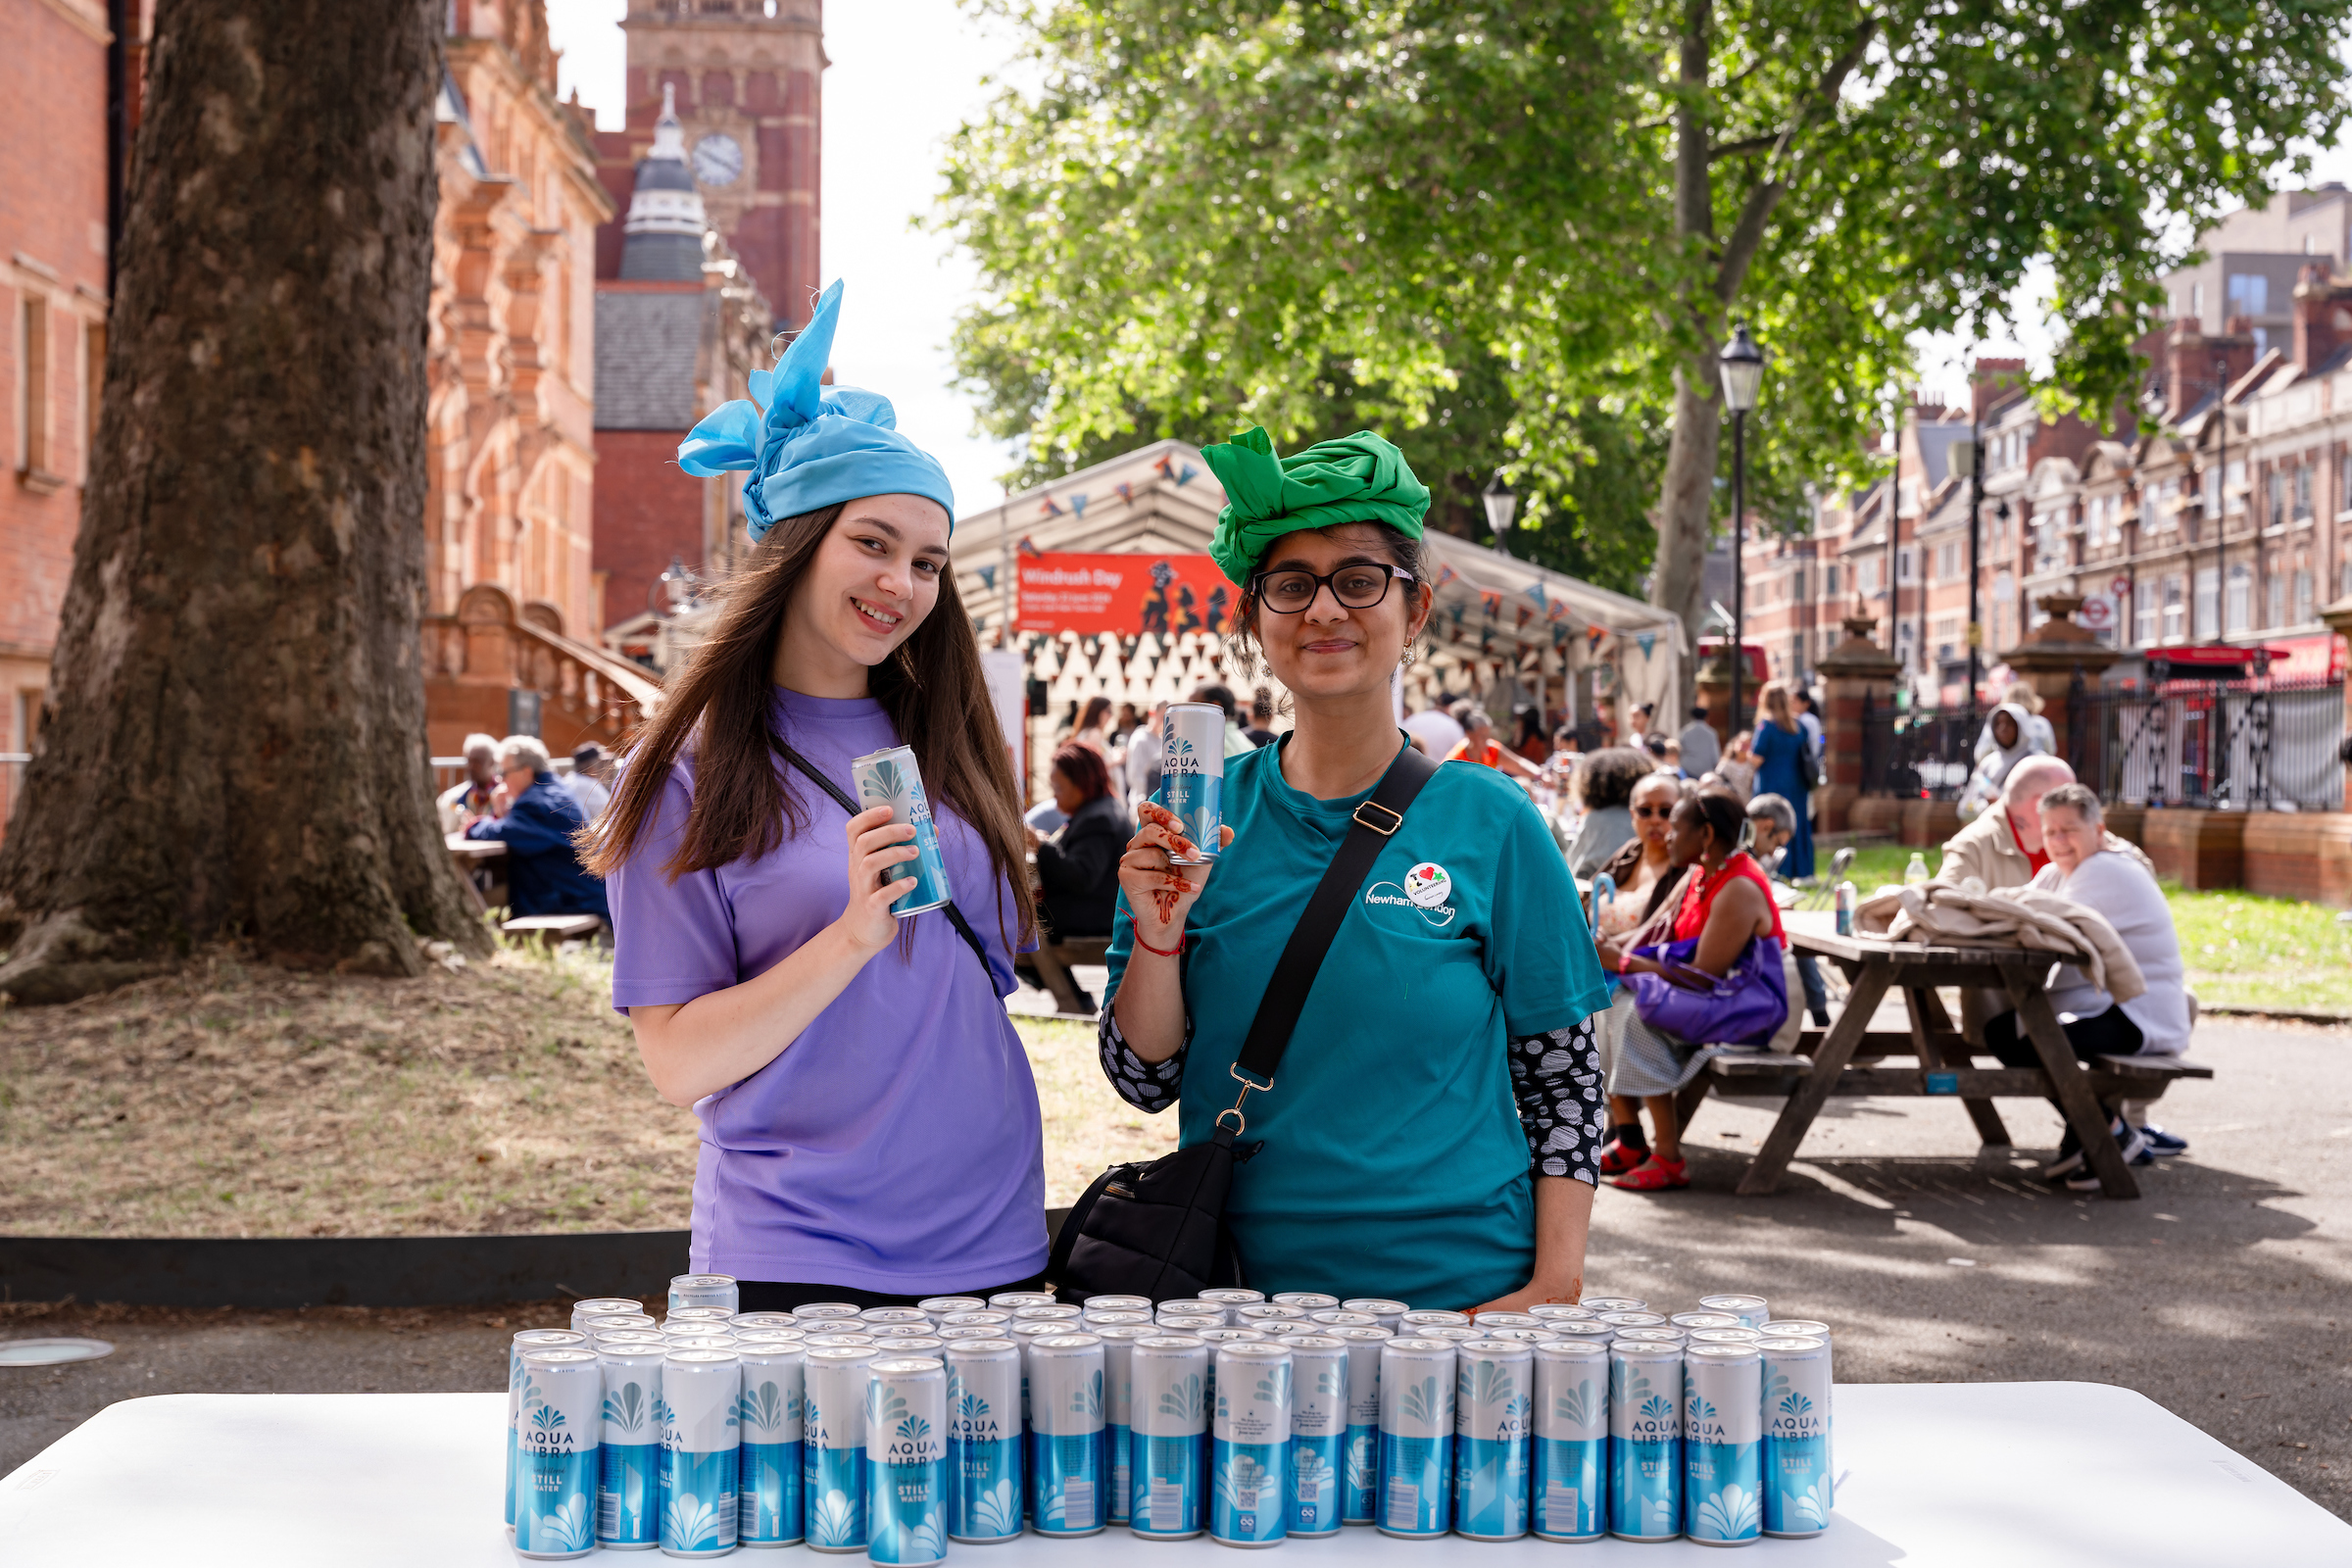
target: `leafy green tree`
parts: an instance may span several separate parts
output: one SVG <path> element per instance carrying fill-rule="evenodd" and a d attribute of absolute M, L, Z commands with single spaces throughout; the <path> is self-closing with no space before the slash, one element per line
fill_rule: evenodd
<path fill-rule="evenodd" d="M 1645 513 L 1658 531 L 1650 595 L 1698 630 L 1700 563 L 1724 495 L 1716 356 L 1734 318 L 1747 320 L 1773 362 L 1749 442 L 1753 506 L 1790 514 L 1807 483 L 1861 476 L 1867 435 L 1909 369 L 1912 334 L 1981 324 L 2041 261 L 2055 276 L 2056 394 L 2101 410 L 2129 391 L 2163 303 L 2153 281 L 2223 207 L 2261 197 L 2297 138 L 2329 141 L 2344 118 L 2346 0 L 983 0 L 1025 29 L 1024 80 L 953 142 L 940 221 L 978 257 L 987 299 L 961 322 L 956 348 L 997 433 L 1025 435 L 1033 476 L 1160 433 L 1214 438 L 1254 420 L 1288 443 L 1361 423 L 1432 434 L 1457 503 L 1494 443 L 1531 505 L 1530 548 L 1621 583 L 1648 551 L 1631 519 Z"/>

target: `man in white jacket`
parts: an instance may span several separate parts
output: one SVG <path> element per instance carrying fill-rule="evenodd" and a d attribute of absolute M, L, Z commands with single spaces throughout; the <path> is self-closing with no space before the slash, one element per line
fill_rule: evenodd
<path fill-rule="evenodd" d="M 2062 965 L 2048 996 L 2079 1060 L 2104 1055 L 2181 1054 L 2189 1040 L 2190 1017 L 2178 940 L 2168 904 L 2151 874 L 2136 859 L 2106 850 L 2101 805 L 2094 791 L 2071 782 L 2044 793 L 2039 804 L 2040 837 L 2049 861 L 2032 883 L 2100 912 L 2114 928 L 2140 970 L 2146 991 L 2127 1002 L 2118 1002 L 2071 965 Z M 2014 1011 L 1985 1020 L 1986 1048 L 2009 1066 L 2039 1065 L 2031 1043 L 2023 1039 Z M 2057 1158 L 2043 1173 L 2081 1191 L 2098 1186 L 2070 1128 Z M 2115 1114 L 2111 1126 L 2128 1161 L 2140 1158 L 2147 1146 L 2141 1132 Z"/>

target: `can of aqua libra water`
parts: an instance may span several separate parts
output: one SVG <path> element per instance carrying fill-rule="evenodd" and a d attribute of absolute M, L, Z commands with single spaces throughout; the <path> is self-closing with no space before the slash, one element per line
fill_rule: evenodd
<path fill-rule="evenodd" d="M 946 1556 L 949 1493 L 946 1476 L 947 1382 L 943 1362 L 935 1356 L 891 1356 L 870 1363 L 866 1420 L 869 1560 L 877 1564 L 932 1564 Z"/>
<path fill-rule="evenodd" d="M 800 1327 L 799 1319 L 792 1313 L 780 1311 L 760 1311 L 746 1313 L 737 1313 L 730 1321 L 730 1326 L 739 1331 L 750 1329 L 791 1329 Z"/>
<path fill-rule="evenodd" d="M 1484 1334 L 1495 1329 L 1506 1328 L 1536 1328 L 1542 1326 L 1542 1320 L 1531 1313 L 1517 1312 L 1481 1312 L 1470 1323 Z"/>
<path fill-rule="evenodd" d="M 1379 1320 L 1369 1314 L 1337 1308 L 1311 1311 L 1308 1316 L 1309 1332 L 1321 1332 L 1328 1329 L 1368 1327 L 1379 1328 Z"/>
<path fill-rule="evenodd" d="M 1531 1347 L 1521 1342 L 1488 1338 L 1458 1344 L 1457 1370 L 1453 1508 L 1455 1532 L 1470 1539 L 1492 1541 L 1518 1539 L 1528 1533 L 1530 1405 L 1533 1381 Z"/>
<path fill-rule="evenodd" d="M 1586 1306 L 1552 1302 L 1531 1304 L 1527 1309 L 1527 1314 L 1547 1323 L 1559 1321 L 1579 1321 L 1590 1320 L 1596 1316 L 1594 1309 Z"/>
<path fill-rule="evenodd" d="M 932 1319 L 917 1307 L 875 1306 L 859 1310 L 859 1320 L 867 1326 L 869 1332 L 879 1332 L 882 1328 L 908 1326 L 918 1329 L 926 1329 L 931 1326 Z"/>
<path fill-rule="evenodd" d="M 574 1301 L 570 1308 L 570 1326 L 576 1330 L 581 1328 L 585 1319 L 612 1315 L 641 1315 L 644 1310 L 642 1300 L 632 1298 L 592 1298 Z"/>
<path fill-rule="evenodd" d="M 520 1449 L 519 1424 L 526 1371 L 522 1357 L 531 1350 L 588 1347 L 591 1341 L 585 1333 L 559 1329 L 535 1329 L 515 1332 L 510 1345 L 510 1371 L 506 1427 L 507 1437 L 505 1505 L 505 1522 L 511 1531 L 515 1525 L 517 1469 Z"/>
<path fill-rule="evenodd" d="M 1371 1525 L 1377 1523 L 1381 1368 L 1381 1348 L 1393 1335 L 1372 1325 L 1334 1325 L 1321 1328 L 1320 1336 L 1340 1340 L 1348 1350 L 1347 1428 L 1341 1468 L 1343 1523 L 1350 1525 Z"/>
<path fill-rule="evenodd" d="M 1259 1329 L 1279 1336 L 1302 1331 L 1310 1322 L 1305 1310 L 1271 1302 L 1237 1305 L 1230 1315 L 1234 1326 Z"/>
<path fill-rule="evenodd" d="M 793 1314 L 799 1321 L 799 1327 L 809 1328 L 821 1323 L 840 1323 L 858 1319 L 861 1309 L 852 1303 L 840 1302 L 811 1302 L 793 1308 Z"/>
<path fill-rule="evenodd" d="M 658 1328 L 658 1321 L 650 1314 L 644 1313 L 634 1302 L 598 1300 L 590 1302 L 575 1303 L 571 1313 L 570 1326 L 574 1331 L 587 1332 L 597 1328 Z M 601 1311 L 583 1310 L 591 1306 L 607 1308 Z"/>
<path fill-rule="evenodd" d="M 1456 1354 L 1452 1341 L 1401 1336 L 1383 1343 L 1380 1393 L 1380 1510 L 1378 1528 L 1385 1534 L 1410 1539 L 1432 1539 L 1450 1532 L 1450 1482 Z"/>
<path fill-rule="evenodd" d="M 954 1542 L 987 1544 L 1012 1539 L 1022 1532 L 1024 1482 L 1023 1435 L 1019 1418 L 1022 1396 L 1021 1348 L 1007 1338 L 953 1340 L 947 1348 L 948 1390 L 949 1535 Z"/>
<path fill-rule="evenodd" d="M 1139 1311 L 1096 1311 L 1089 1308 L 1080 1320 L 1080 1332 L 1096 1332 L 1104 1327 L 1138 1327 L 1149 1328 L 1154 1326 L 1152 1313 Z"/>
<path fill-rule="evenodd" d="M 1217 1327 L 1229 1326 L 1229 1310 L 1225 1303 L 1204 1298 L 1180 1298 L 1159 1302 L 1153 1314 L 1161 1323 L 1174 1316 L 1213 1318 Z"/>
<path fill-rule="evenodd" d="M 743 1339 L 736 1349 L 743 1370 L 740 1408 L 739 1540 L 745 1546 L 769 1547 L 798 1544 L 805 1535 L 804 1476 L 805 1347 L 798 1342 Z"/>
<path fill-rule="evenodd" d="M 1829 1325 L 1816 1320 L 1777 1319 L 1758 1325 L 1759 1332 L 1768 1338 L 1818 1338 L 1827 1342 L 1833 1339 Z"/>
<path fill-rule="evenodd" d="M 1410 1332 L 1414 1337 L 1444 1340 L 1456 1345 L 1483 1338 L 1478 1330 L 1463 1326 L 1438 1325 Z"/>
<path fill-rule="evenodd" d="M 1150 1298 L 1144 1296 L 1104 1294 L 1090 1297 L 1083 1304 L 1082 1310 L 1089 1315 L 1099 1312 L 1137 1312 L 1149 1317 L 1154 1312 L 1154 1304 Z"/>
<path fill-rule="evenodd" d="M 595 1547 L 596 1488 L 602 1425 L 602 1371 L 596 1353 L 582 1346 L 526 1350 L 523 1356 L 523 1402 L 519 1415 L 514 1547 L 525 1558 L 568 1558 L 584 1555 Z"/>
<path fill-rule="evenodd" d="M 1648 1302 L 1638 1298 L 1596 1296 L 1582 1298 L 1578 1304 L 1595 1314 L 1601 1314 L 1614 1311 L 1646 1311 Z"/>
<path fill-rule="evenodd" d="M 1823 1533 L 1835 1502 L 1831 1451 L 1832 1371 L 1830 1344 L 1817 1338 L 1767 1338 L 1757 1347 L 1762 1358 L 1762 1455 L 1763 1534 L 1799 1539 Z"/>
<path fill-rule="evenodd" d="M 875 1352 L 870 1346 L 811 1346 L 805 1352 L 804 1477 L 806 1542 L 813 1550 L 836 1553 L 862 1552 L 866 1544 L 865 1451 L 867 1440 L 865 1425 L 866 1393 Z"/>
<path fill-rule="evenodd" d="M 1614 1326 L 1594 1320 L 1575 1320 L 1553 1319 L 1548 1321 L 1548 1330 L 1561 1340 L 1592 1344 L 1605 1348 L 1612 1343 L 1617 1332 Z"/>
<path fill-rule="evenodd" d="M 1098 1534 L 1107 1523 L 1104 1464 L 1104 1353 L 1102 1340 L 1091 1334 L 1057 1333 L 1033 1337 L 1028 1344 L 1031 1423 L 1030 1480 L 1032 1527 L 1043 1536 L 1066 1538 Z"/>
<path fill-rule="evenodd" d="M 721 1274 L 691 1274 L 674 1277 L 670 1282 L 664 1309 L 672 1314 L 682 1308 L 716 1307 L 731 1315 L 739 1309 L 739 1285 L 734 1277 Z"/>
<path fill-rule="evenodd" d="M 595 1347 L 603 1379 L 595 1538 L 607 1549 L 648 1550 L 660 1544 L 662 1453 L 662 1371 L 666 1351 L 660 1346 L 616 1346 L 601 1343 Z"/>
<path fill-rule="evenodd" d="M 1468 1327 L 1471 1321 L 1468 1314 L 1456 1311 L 1437 1309 L 1406 1310 L 1400 1316 L 1397 1333 L 1418 1335 L 1431 1328 L 1447 1327 Z"/>
<path fill-rule="evenodd" d="M 1668 1326 L 1664 1315 L 1638 1309 L 1616 1309 L 1600 1313 L 1595 1320 L 1609 1325 L 1614 1329 L 1620 1330 L 1634 1328 L 1655 1328 Z"/>
<path fill-rule="evenodd" d="M 1409 1308 L 1405 1302 L 1385 1298 L 1351 1298 L 1341 1301 L 1342 1310 L 1372 1316 L 1378 1326 L 1394 1334 L 1398 1332 L 1402 1316 Z"/>
<path fill-rule="evenodd" d="M 1137 1339 L 1131 1348 L 1133 1447 L 1130 1523 L 1133 1534 L 1151 1540 L 1178 1540 L 1199 1536 L 1205 1527 L 1204 1443 L 1208 1429 L 1208 1392 L 1211 1382 L 1211 1351 L 1198 1337 L 1161 1334 Z"/>
<path fill-rule="evenodd" d="M 734 1351 L 673 1349 L 668 1350 L 662 1369 L 664 1477 L 661 1545 L 664 1556 L 707 1557 L 729 1553 L 737 1546 L 742 1365 Z"/>
<path fill-rule="evenodd" d="M 1292 1351 L 1279 1344 L 1229 1342 L 1215 1348 L 1216 1383 L 1211 1421 L 1209 1534 L 1220 1544 L 1243 1546 L 1274 1545 L 1286 1539 L 1289 1510 L 1289 1460 L 1293 1404 Z"/>
<path fill-rule="evenodd" d="M 1605 1348 L 1594 1344 L 1560 1341 L 1537 1347 L 1532 1354 L 1535 1385 L 1531 1492 L 1534 1534 L 1548 1541 L 1579 1542 L 1597 1540 L 1606 1533 L 1609 1356 Z"/>
<path fill-rule="evenodd" d="M 1240 1306 L 1262 1303 L 1267 1299 L 1264 1293 L 1247 1287 L 1222 1287 L 1205 1289 L 1198 1293 L 1198 1299 L 1216 1302 L 1229 1311 Z"/>
<path fill-rule="evenodd" d="M 936 1331 L 935 1337 L 944 1343 L 959 1341 L 1000 1339 L 1004 1337 L 1003 1328 L 978 1325 L 942 1327 Z"/>
<path fill-rule="evenodd" d="M 1698 1306 L 1703 1311 L 1727 1314 L 1739 1318 L 1739 1326 L 1762 1329 L 1771 1316 L 1766 1298 L 1751 1295 L 1714 1295 L 1699 1298 Z"/>
<path fill-rule="evenodd" d="M 727 1329 L 734 1315 L 730 1309 L 714 1306 L 687 1306 L 669 1309 L 662 1325 L 664 1331 L 691 1326 L 706 1329 Z"/>
<path fill-rule="evenodd" d="M 1224 1320 L 1221 1316 L 1160 1313 L 1154 1324 L 1164 1332 L 1191 1335 L 1225 1328 Z"/>
<path fill-rule="evenodd" d="M 1089 1324 L 1085 1329 L 1102 1342 L 1104 1356 L 1104 1451 L 1103 1472 L 1106 1489 L 1106 1516 L 1108 1524 L 1129 1524 L 1132 1490 L 1133 1345 L 1138 1340 L 1158 1335 L 1159 1331 L 1148 1322 L 1132 1324 Z M 1114 1313 L 1104 1315 L 1142 1317 L 1138 1314 Z"/>
<path fill-rule="evenodd" d="M 1686 1342 L 1692 1347 L 1708 1344 L 1753 1345 L 1767 1337 L 1758 1330 L 1742 1328 L 1705 1329 L 1690 1331 Z"/>
<path fill-rule="evenodd" d="M 1696 1311 L 1669 1314 L 1668 1326 L 1690 1331 L 1746 1327 L 1741 1319 L 1731 1314 L 1711 1311 Z"/>
<path fill-rule="evenodd" d="M 803 1343 L 809 1348 L 872 1348 L 876 1343 L 875 1337 L 862 1332 L 842 1331 L 806 1333 Z M 820 1329 L 835 1329 L 836 1325 L 819 1325 Z"/>
<path fill-rule="evenodd" d="M 1082 1308 L 1056 1303 L 1023 1305 L 1012 1309 L 1013 1321 L 1058 1322 L 1075 1325 L 1083 1319 L 1084 1313 Z"/>
<path fill-rule="evenodd" d="M 938 1328 L 960 1327 L 983 1327 L 993 1329 L 1001 1329 L 1013 1320 L 1009 1311 L 987 1308 L 974 1308 L 947 1314 L 938 1320 Z"/>
<path fill-rule="evenodd" d="M 1613 1536 L 1632 1541 L 1671 1540 L 1681 1533 L 1683 1347 L 1620 1342 L 1611 1347 L 1609 1511 Z"/>
<path fill-rule="evenodd" d="M 945 906 L 953 896 L 929 803 L 912 749 L 902 745 L 881 750 L 853 760 L 853 775 L 860 810 L 888 806 L 893 825 L 912 825 L 917 859 L 885 868 L 885 880 L 896 882 L 912 873 L 913 885 L 890 906 L 892 913 L 902 919 Z"/>
<path fill-rule="evenodd" d="M 1486 1338 L 1511 1340 L 1530 1345 L 1551 1342 L 1561 1337 L 1552 1330 L 1545 1328 L 1527 1328 L 1506 1327 L 1485 1330 L 1482 1336 Z"/>
<path fill-rule="evenodd" d="M 951 1314 L 984 1309 L 986 1304 L 983 1298 L 968 1297 L 934 1297 L 917 1301 L 916 1307 L 936 1326 Z"/>
<path fill-rule="evenodd" d="M 1347 1450 L 1350 1416 L 1351 1358 L 1348 1342 L 1335 1336 L 1303 1333 L 1283 1336 L 1278 1342 L 1292 1354 L 1292 1403 L 1288 1535 L 1306 1538 L 1339 1534 L 1345 1522 Z"/>
<path fill-rule="evenodd" d="M 1760 1535 L 1762 1358 L 1751 1346 L 1713 1346 L 1693 1348 L 1686 1352 L 1684 1533 L 1694 1542 L 1715 1546 L 1752 1544 Z"/>
<path fill-rule="evenodd" d="M 600 1348 L 610 1347 L 616 1348 L 630 1346 L 642 1348 L 665 1348 L 669 1339 L 657 1331 L 626 1329 L 591 1332 L 586 1341 L 590 1347 Z"/>
<path fill-rule="evenodd" d="M 987 1309 L 1010 1312 L 1027 1305 L 1059 1305 L 1057 1298 L 1052 1292 L 1032 1291 L 1013 1291 L 995 1294 L 987 1298 Z"/>
<path fill-rule="evenodd" d="M 1295 1307 L 1309 1315 L 1319 1311 L 1338 1309 L 1341 1304 L 1339 1298 L 1319 1293 L 1303 1292 L 1282 1292 L 1267 1298 L 1271 1304 Z"/>
<path fill-rule="evenodd" d="M 1212 863 L 1221 853 L 1222 788 L 1224 773 L 1225 717 L 1222 709 L 1213 704 L 1174 703 L 1165 710 L 1162 749 L 1162 802 L 1195 853 L 1169 856 L 1173 864 Z"/>
<path fill-rule="evenodd" d="M 1659 1345 L 1686 1345 L 1689 1338 L 1685 1331 L 1669 1327 L 1647 1327 L 1643 1328 L 1620 1328 L 1616 1334 L 1616 1343 L 1626 1343 Z"/>

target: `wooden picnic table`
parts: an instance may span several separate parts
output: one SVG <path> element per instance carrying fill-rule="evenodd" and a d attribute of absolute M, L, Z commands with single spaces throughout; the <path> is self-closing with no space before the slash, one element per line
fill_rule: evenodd
<path fill-rule="evenodd" d="M 1717 1056 L 1682 1095 L 1685 1126 L 1710 1088 L 1729 1094 L 1787 1094 L 1787 1104 L 1737 1187 L 1741 1196 L 1773 1193 L 1825 1101 L 1835 1096 L 1948 1096 L 1960 1100 L 1986 1147 L 2008 1147 L 2009 1138 L 1992 1102 L 1997 1096 L 2055 1099 L 2109 1199 L 2136 1199 L 2139 1192 L 2099 1106 L 2102 1099 L 2155 1099 L 2177 1077 L 2210 1078 L 2212 1070 L 2173 1057 L 2099 1056 L 2094 1063 L 2080 1063 L 2046 996 L 2045 982 L 2059 955 L 2022 948 L 1931 946 L 1860 936 L 1838 936 L 1828 911 L 1788 911 L 1783 920 L 1793 948 L 1836 963 L 1850 983 L 1842 1012 L 1827 1031 L 1805 1031 L 1795 1056 L 1746 1051 Z M 2042 1064 L 2039 1068 L 1978 1067 L 1972 1058 L 1985 1049 L 1976 1030 L 1956 1028 L 1936 988 L 1947 986 L 2005 993 Z M 1890 990 L 1901 993 L 1908 1026 L 1902 1033 L 1872 1030 L 1873 1016 Z M 1886 1065 L 1885 1057 L 1914 1057 L 1914 1066 Z"/>
<path fill-rule="evenodd" d="M 502 858 L 508 853 L 508 846 L 501 840 L 471 840 L 463 832 L 445 834 L 445 843 L 449 853 L 461 862 L 471 863 Z"/>

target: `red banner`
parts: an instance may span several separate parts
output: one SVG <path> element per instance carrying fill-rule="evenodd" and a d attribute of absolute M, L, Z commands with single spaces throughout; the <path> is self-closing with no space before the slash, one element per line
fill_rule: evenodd
<path fill-rule="evenodd" d="M 1144 554 L 1048 553 L 1024 556 L 1018 561 L 1019 594 L 1016 621 L 1023 630 L 1133 636 L 1149 631 L 1164 637 L 1188 632 L 1224 632 L 1237 591 L 1207 554 Z"/>

